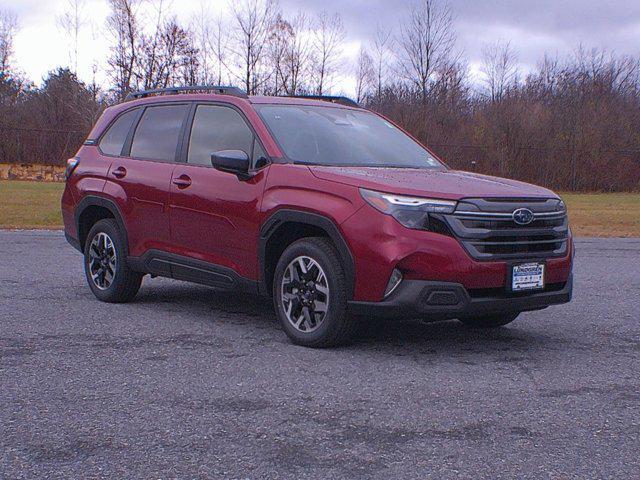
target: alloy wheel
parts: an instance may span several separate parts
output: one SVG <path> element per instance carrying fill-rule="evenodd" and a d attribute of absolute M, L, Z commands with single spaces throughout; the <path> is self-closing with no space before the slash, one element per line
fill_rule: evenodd
<path fill-rule="evenodd" d="M 91 242 L 89 249 L 89 267 L 91 279 L 96 287 L 101 290 L 105 290 L 109 288 L 115 279 L 117 256 L 113 240 L 105 232 L 99 232 L 94 237 Z"/>
<path fill-rule="evenodd" d="M 328 281 L 324 271 L 317 261 L 307 256 L 299 256 L 290 262 L 284 272 L 281 287 L 281 304 L 287 319 L 293 327 L 302 332 L 308 333 L 317 329 L 325 319 L 329 305 L 329 290 Z"/>

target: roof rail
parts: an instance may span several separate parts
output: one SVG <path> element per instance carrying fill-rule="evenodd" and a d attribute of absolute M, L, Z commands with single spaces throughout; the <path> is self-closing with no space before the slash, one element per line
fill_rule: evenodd
<path fill-rule="evenodd" d="M 242 98 L 248 98 L 247 94 L 244 91 L 237 87 L 231 86 L 209 85 L 200 85 L 198 86 L 170 87 L 159 89 L 146 90 L 129 93 L 125 99 L 126 101 L 143 98 L 151 96 L 168 95 L 173 95 L 181 93 L 211 93 L 234 96 Z"/>
<path fill-rule="evenodd" d="M 361 106 L 356 102 L 348 97 L 342 96 L 336 96 L 314 95 L 285 95 L 285 97 L 294 98 L 310 99 L 330 102 L 347 106 L 359 108 Z"/>

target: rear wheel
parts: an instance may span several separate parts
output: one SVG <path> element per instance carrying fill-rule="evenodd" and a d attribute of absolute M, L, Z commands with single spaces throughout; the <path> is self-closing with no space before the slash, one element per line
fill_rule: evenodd
<path fill-rule="evenodd" d="M 479 316 L 460 318 L 459 320 L 467 326 L 478 328 L 497 328 L 508 324 L 514 321 L 518 317 L 520 312 L 515 312 L 513 313 L 497 314 L 491 315 Z"/>
<path fill-rule="evenodd" d="M 328 347 L 347 343 L 352 336 L 356 320 L 347 314 L 347 299 L 346 295 L 347 285 L 344 272 L 337 253 L 331 243 L 323 238 L 306 238 L 295 242 L 284 251 L 276 267 L 273 285 L 273 296 L 276 313 L 285 332 L 294 343 L 311 347 Z"/>
<path fill-rule="evenodd" d="M 98 299 L 106 302 L 117 303 L 128 302 L 134 298 L 140 287 L 143 274 L 131 270 L 126 263 L 125 257 L 124 240 L 114 219 L 104 219 L 99 221 L 93 226 L 88 234 L 84 250 L 84 257 L 85 274 L 90 288 Z"/>

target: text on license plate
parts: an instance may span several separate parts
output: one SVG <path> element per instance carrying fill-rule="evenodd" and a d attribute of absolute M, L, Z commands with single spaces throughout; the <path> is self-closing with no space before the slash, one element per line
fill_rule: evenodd
<path fill-rule="evenodd" d="M 513 266 L 512 277 L 512 291 L 534 290 L 543 289 L 544 287 L 544 264 L 538 263 L 527 263 Z"/>

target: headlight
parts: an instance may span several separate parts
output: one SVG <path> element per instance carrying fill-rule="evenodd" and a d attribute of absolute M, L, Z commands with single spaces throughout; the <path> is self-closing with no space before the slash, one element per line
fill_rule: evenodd
<path fill-rule="evenodd" d="M 429 226 L 429 213 L 453 213 L 457 205 L 456 201 L 403 196 L 373 191 L 364 189 L 360 189 L 361 196 L 372 206 L 383 213 L 393 216 L 396 220 L 406 227 L 414 229 L 427 229 Z"/>

